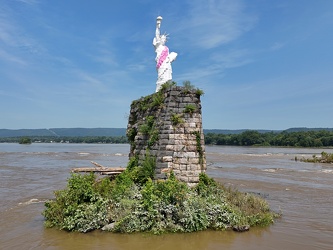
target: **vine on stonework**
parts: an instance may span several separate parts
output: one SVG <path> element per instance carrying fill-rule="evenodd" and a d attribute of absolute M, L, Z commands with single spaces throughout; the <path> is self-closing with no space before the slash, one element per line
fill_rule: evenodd
<path fill-rule="evenodd" d="M 196 145 L 197 151 L 199 154 L 199 163 L 203 171 L 204 158 L 204 156 L 203 149 L 201 143 L 201 133 L 198 131 L 194 131 L 193 134 L 195 135 L 196 139 Z"/>

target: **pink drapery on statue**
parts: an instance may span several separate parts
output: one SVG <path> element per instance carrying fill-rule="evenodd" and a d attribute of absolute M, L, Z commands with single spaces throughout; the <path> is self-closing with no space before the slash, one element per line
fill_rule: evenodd
<path fill-rule="evenodd" d="M 160 67 L 167 58 L 169 54 L 169 50 L 167 46 L 164 46 L 164 48 L 162 52 L 157 61 L 156 68 L 159 69 Z"/>

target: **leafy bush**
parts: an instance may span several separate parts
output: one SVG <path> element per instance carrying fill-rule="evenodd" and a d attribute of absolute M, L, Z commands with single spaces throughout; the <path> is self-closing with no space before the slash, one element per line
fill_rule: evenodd
<path fill-rule="evenodd" d="M 107 216 L 108 212 L 107 205 L 109 202 L 106 196 L 105 188 L 108 189 L 109 183 L 107 179 L 97 183 L 94 174 L 85 175 L 72 174 L 66 189 L 55 192 L 56 200 L 45 202 L 46 209 L 43 213 L 46 219 L 46 226 L 51 227 L 55 226 L 69 231 L 76 230 L 82 232 L 86 232 L 98 228 L 107 222 Z"/>
<path fill-rule="evenodd" d="M 148 179 L 152 179 L 154 177 L 156 164 L 156 158 L 150 155 L 149 151 L 147 151 L 144 159 L 141 165 L 133 169 L 132 174 L 132 179 L 137 183 L 144 185 L 147 180 L 148 182 Z"/>
<path fill-rule="evenodd" d="M 45 203 L 46 208 L 43 213 L 46 219 L 46 225 L 70 231 L 86 232 L 100 228 L 109 223 L 114 222 L 113 232 L 125 233 L 140 232 L 150 232 L 156 234 L 167 232 L 190 232 L 208 229 L 222 230 L 234 227 L 265 225 L 272 223 L 276 214 L 270 211 L 268 204 L 260 197 L 250 194 L 246 194 L 224 187 L 205 174 L 201 174 L 198 185 L 194 188 L 190 188 L 184 183 L 177 180 L 172 172 L 166 181 L 152 181 L 153 171 L 155 162 L 153 158 L 148 156 L 141 166 L 132 166 L 111 181 L 107 179 L 97 180 L 93 174 L 87 175 L 81 175 L 73 174 L 69 180 L 66 189 L 55 192 L 56 199 Z M 132 165 L 137 161 L 132 160 Z"/>

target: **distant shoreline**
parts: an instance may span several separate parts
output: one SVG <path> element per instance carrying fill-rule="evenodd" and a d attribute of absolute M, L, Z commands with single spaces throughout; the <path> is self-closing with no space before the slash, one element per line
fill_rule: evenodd
<path fill-rule="evenodd" d="M 47 129 L 0 129 L 0 138 L 9 137 L 21 137 L 26 136 L 30 137 L 51 136 L 61 137 L 94 136 L 126 136 L 126 128 L 51 128 Z M 285 130 L 279 130 L 257 129 L 204 129 L 204 134 L 210 134 L 208 133 L 217 134 L 240 134 L 246 131 L 256 131 L 260 133 L 279 133 L 284 132 L 288 133 L 293 132 L 319 131 L 328 131 L 333 132 L 333 128 L 314 128 L 298 127 L 296 128 L 289 128 Z"/>

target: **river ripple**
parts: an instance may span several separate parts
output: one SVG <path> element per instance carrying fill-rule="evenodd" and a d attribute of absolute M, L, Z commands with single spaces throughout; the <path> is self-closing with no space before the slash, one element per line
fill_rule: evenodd
<path fill-rule="evenodd" d="M 270 204 L 272 209 L 283 213 L 283 217 L 279 219 L 271 226 L 263 228 L 251 228 L 249 232 L 242 233 L 209 231 L 186 234 L 171 234 L 159 236 L 153 236 L 145 234 L 122 235 L 95 231 L 87 234 L 69 233 L 43 227 L 43 218 L 41 214 L 44 208 L 44 201 L 53 197 L 53 191 L 64 188 L 71 168 L 92 166 L 90 161 L 94 161 L 110 167 L 126 166 L 128 158 L 129 146 L 112 144 L 39 144 L 25 145 L 2 143 L 0 147 L 0 226 L 0 249 L 192 249 L 303 249 L 333 249 L 333 164 L 318 164 L 295 162 L 294 158 L 310 157 L 314 154 L 320 154 L 321 149 L 267 148 L 206 146 L 206 151 L 208 166 L 208 174 L 225 184 L 235 187 L 243 191 L 258 193 L 264 196 Z M 332 149 L 325 149 L 325 151 L 332 153 Z"/>

